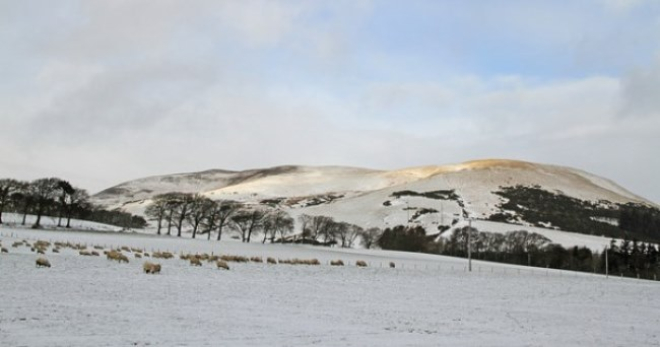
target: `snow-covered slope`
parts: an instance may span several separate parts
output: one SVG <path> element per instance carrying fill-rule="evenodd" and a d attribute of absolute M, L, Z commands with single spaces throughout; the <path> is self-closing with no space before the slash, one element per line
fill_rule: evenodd
<path fill-rule="evenodd" d="M 392 171 L 383 171 L 346 167 L 327 166 L 323 167 L 283 166 L 273 168 L 242 171 L 209 170 L 202 172 L 156 176 L 125 182 L 94 195 L 96 202 L 111 207 L 118 207 L 131 201 L 148 199 L 158 194 L 170 192 L 191 192 L 220 197 L 236 195 L 232 198 L 251 200 L 256 198 L 298 197 L 336 193 L 360 193 L 373 192 L 388 188 L 428 190 L 455 189 L 477 201 L 488 199 L 489 192 L 502 186 L 525 185 L 539 185 L 548 190 L 561 191 L 568 195 L 585 200 L 608 200 L 614 202 L 628 202 L 651 203 L 646 200 L 603 178 L 578 170 L 564 167 L 509 160 L 481 160 L 452 165 L 418 167 Z"/>
<path fill-rule="evenodd" d="M 462 208 L 474 218 L 484 219 L 501 210 L 497 207 L 505 200 L 494 192 L 502 188 L 520 185 L 528 187 L 537 186 L 544 190 L 583 200 L 596 202 L 605 200 L 614 203 L 634 203 L 656 206 L 649 201 L 630 192 L 611 181 L 577 169 L 519 161 L 490 159 L 450 165 L 417 167 L 391 171 L 384 171 L 335 166 L 321 167 L 286 166 L 237 172 L 217 170 L 194 173 L 150 177 L 124 183 L 101 192 L 94 196 L 95 202 L 110 208 L 122 208 L 131 212 L 141 214 L 154 195 L 173 191 L 201 193 L 215 200 L 229 199 L 251 203 L 276 202 L 294 217 L 301 214 L 326 215 L 365 227 L 384 227 L 412 222 L 422 225 L 431 233 L 440 225 L 450 225 L 462 219 Z M 424 193 L 440 191 L 447 196 L 443 198 L 425 196 Z M 521 226 L 509 226 L 496 229 L 517 229 Z"/>

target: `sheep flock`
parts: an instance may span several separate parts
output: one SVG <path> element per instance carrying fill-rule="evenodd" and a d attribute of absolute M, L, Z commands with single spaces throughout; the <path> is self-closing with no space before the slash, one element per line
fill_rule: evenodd
<path fill-rule="evenodd" d="M 167 251 L 154 251 L 150 254 L 144 249 L 124 246 L 116 247 L 108 247 L 100 245 L 89 245 L 80 243 L 62 242 L 52 242 L 41 240 L 31 242 L 27 240 L 12 242 L 11 248 L 26 247 L 39 256 L 35 261 L 36 266 L 40 268 L 49 268 L 58 264 L 53 264 L 44 256 L 48 253 L 59 254 L 66 248 L 83 257 L 99 257 L 103 253 L 108 261 L 126 264 L 130 262 L 129 255 L 136 259 L 146 258 L 168 260 L 177 258 L 177 254 Z M 202 267 L 204 263 L 213 263 L 219 270 L 230 270 L 229 263 L 250 263 L 274 265 L 290 265 L 319 266 L 323 264 L 317 259 L 282 258 L 233 255 L 225 255 L 202 253 L 191 254 L 181 252 L 178 256 L 179 260 L 185 261 L 194 267 Z M 144 274 L 161 274 L 162 264 L 146 260 L 142 267 Z M 340 266 L 345 266 L 345 262 L 340 259 L 327 261 L 327 265 L 335 267 Z M 365 260 L 357 260 L 354 266 L 359 268 L 370 266 Z M 2 254 L 10 254 L 9 249 L 3 246 L 0 239 L 0 250 Z M 389 268 L 396 268 L 395 262 L 389 262 Z"/>

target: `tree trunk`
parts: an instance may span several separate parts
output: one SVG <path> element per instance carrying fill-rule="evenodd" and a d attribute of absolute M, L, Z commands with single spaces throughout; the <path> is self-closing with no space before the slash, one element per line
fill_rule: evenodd
<path fill-rule="evenodd" d="M 262 244 L 266 244 L 265 243 L 267 239 L 268 233 L 264 232 L 264 237 L 262 241 Z"/>
<path fill-rule="evenodd" d="M 182 228 L 183 226 L 183 222 L 186 217 L 187 213 L 187 209 L 183 209 L 181 212 L 181 216 L 179 218 L 177 228 L 177 237 L 181 237 Z"/>
<path fill-rule="evenodd" d="M 37 218 L 35 224 L 31 227 L 34 229 L 36 229 L 40 227 L 40 222 L 42 214 L 42 213 L 41 209 L 39 209 L 37 214 Z"/>
<path fill-rule="evenodd" d="M 7 203 L 6 199 L 5 201 L 4 199 L 0 205 L 0 225 L 3 224 L 2 217 L 2 215 L 4 211 L 5 206 Z"/>
<path fill-rule="evenodd" d="M 63 215 L 65 210 L 66 204 L 66 196 L 67 194 L 65 190 L 66 189 L 62 189 L 62 195 L 60 199 L 61 205 L 59 206 L 58 221 L 57 227 L 61 227 L 61 223 Z"/>
<path fill-rule="evenodd" d="M 71 214 L 67 215 L 67 221 L 66 228 L 70 228 L 71 215 L 69 215 Z"/>
<path fill-rule="evenodd" d="M 167 235 L 170 236 L 171 236 L 172 221 L 173 215 L 173 210 L 170 210 L 170 211 L 168 219 L 168 226 Z"/>
<path fill-rule="evenodd" d="M 193 227 L 193 229 L 192 238 L 195 239 L 196 237 L 197 230 L 198 226 L 196 223 Z"/>
<path fill-rule="evenodd" d="M 224 226 L 224 222 L 222 221 L 220 221 L 218 225 L 218 232 L 217 241 L 221 241 L 222 231 L 222 230 Z"/>
<path fill-rule="evenodd" d="M 21 226 L 22 225 L 24 226 L 26 223 L 27 209 L 26 209 L 23 214 L 22 222 Z"/>
<path fill-rule="evenodd" d="M 40 227 L 40 223 L 43 212 L 43 209 L 44 207 L 42 203 L 38 203 L 37 206 L 37 218 L 35 222 L 32 227 L 34 229 L 38 228 Z"/>
<path fill-rule="evenodd" d="M 157 235 L 161 235 L 162 219 L 162 218 L 161 216 L 158 220 Z"/>
<path fill-rule="evenodd" d="M 177 225 L 177 237 L 181 237 L 182 229 L 182 224 L 183 220 L 182 219 L 180 220 L 179 221 Z"/>

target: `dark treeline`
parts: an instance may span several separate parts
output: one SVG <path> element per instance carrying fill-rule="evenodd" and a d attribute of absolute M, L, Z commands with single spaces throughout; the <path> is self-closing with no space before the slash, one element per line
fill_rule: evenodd
<path fill-rule="evenodd" d="M 508 232 L 504 234 L 478 231 L 467 227 L 456 230 L 448 239 L 440 238 L 435 235 L 427 235 L 421 226 L 412 227 L 399 226 L 386 229 L 377 240 L 378 246 L 384 249 L 429 253 L 460 257 L 468 257 L 468 244 L 471 244 L 472 259 L 547 268 L 587 272 L 606 273 L 606 252 L 593 252 L 587 247 L 574 247 L 568 248 L 552 243 L 544 236 L 522 230 Z M 660 265 L 659 248 L 656 244 L 625 240 L 618 245 L 613 239 L 607 253 L 610 274 L 653 279 L 660 277 Z"/>
<path fill-rule="evenodd" d="M 40 228 L 42 216 L 52 216 L 58 219 L 58 227 L 70 228 L 70 222 L 72 218 L 80 219 L 118 226 L 128 229 L 133 228 L 142 228 L 146 226 L 146 219 L 118 210 L 109 211 L 92 204 L 89 199 L 89 195 L 86 190 L 71 185 L 68 181 L 57 178 L 42 178 L 30 182 L 11 179 L 0 179 L 0 224 L 4 223 L 1 216 L 5 212 L 17 213 L 22 215 L 21 225 L 27 225 L 27 215 L 36 215 L 32 228 Z"/>
<path fill-rule="evenodd" d="M 93 208 L 88 210 L 84 210 L 76 217 L 85 220 L 92 221 L 121 227 L 125 229 L 144 229 L 148 224 L 146 220 L 143 217 L 118 210 L 108 210 L 97 208 Z"/>
<path fill-rule="evenodd" d="M 619 228 L 631 236 L 639 235 L 647 239 L 660 239 L 660 212 L 656 209 L 634 205 L 625 205 L 621 208 L 619 220 Z"/>
<path fill-rule="evenodd" d="M 235 231 L 243 242 L 250 242 L 253 236 L 260 234 L 264 236 L 263 243 L 268 240 L 272 242 L 278 237 L 282 239 L 293 230 L 293 219 L 283 211 L 274 209 L 268 210 L 234 201 L 224 200 L 212 200 L 200 194 L 173 192 L 155 196 L 145 210 L 145 214 L 155 225 L 157 234 L 173 235 L 181 237 L 183 232 L 190 233 L 194 239 L 199 235 L 203 235 L 210 240 L 213 233 L 219 242 L 226 231 Z"/>
<path fill-rule="evenodd" d="M 649 243 L 638 242 L 637 240 L 631 240 L 625 239 L 619 244 L 612 240 L 607 255 L 609 259 L 609 270 L 611 274 L 633 277 L 639 276 L 640 278 L 653 279 L 660 278 L 660 245 Z M 604 264 L 604 254 L 601 254 L 601 264 Z M 600 270 L 604 270 L 604 265 Z"/>
<path fill-rule="evenodd" d="M 397 226 L 395 227 L 385 229 L 376 242 L 380 248 L 387 250 L 396 250 L 412 252 L 438 253 L 438 243 L 433 241 L 434 237 L 428 237 L 424 228 L 420 226 L 414 227 Z"/>

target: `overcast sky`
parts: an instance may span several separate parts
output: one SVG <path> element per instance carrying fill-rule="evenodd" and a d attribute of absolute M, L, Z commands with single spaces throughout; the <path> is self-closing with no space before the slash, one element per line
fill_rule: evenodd
<path fill-rule="evenodd" d="M 355 166 L 382 169 L 453 163 L 482 158 L 508 158 L 575 167 L 612 179 L 632 191 L 660 203 L 660 0 L 474 1 L 345 1 L 95 0 L 67 1 L 0 0 L 0 177 L 27 179 L 56 175 L 93 192 L 143 176 L 219 168 L 238 170 L 287 164 Z"/>

